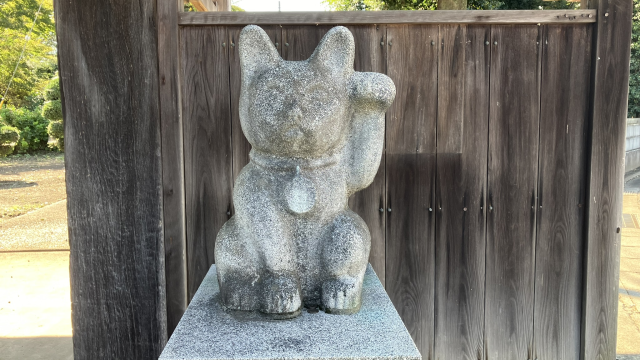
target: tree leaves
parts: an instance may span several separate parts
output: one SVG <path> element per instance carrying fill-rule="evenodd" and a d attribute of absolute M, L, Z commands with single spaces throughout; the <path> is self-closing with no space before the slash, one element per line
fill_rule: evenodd
<path fill-rule="evenodd" d="M 628 118 L 640 118 L 640 0 L 633 0 L 633 22 L 631 47 L 630 68 L 628 114 Z"/>
<path fill-rule="evenodd" d="M 19 65 L 7 98 L 7 102 L 18 107 L 25 106 L 31 108 L 37 107 L 42 101 L 39 95 L 49 79 L 53 77 L 57 68 L 56 53 L 55 30 L 53 18 L 53 0 L 4 0 L 0 0 L 0 97 L 4 94 L 23 47 L 26 41 L 25 55 Z M 34 18 L 40 6 L 40 1 L 42 1 L 42 6 L 31 35 L 28 39 L 26 37 L 33 23 Z"/>

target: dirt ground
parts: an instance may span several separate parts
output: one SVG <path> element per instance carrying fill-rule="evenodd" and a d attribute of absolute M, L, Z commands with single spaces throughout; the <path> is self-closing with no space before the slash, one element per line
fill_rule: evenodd
<path fill-rule="evenodd" d="M 47 152 L 34 155 L 22 155 L 0 158 L 0 224 L 7 219 L 19 216 L 62 200 L 66 199 L 64 154 L 55 152 Z"/>
<path fill-rule="evenodd" d="M 25 155 L 0 158 L 0 251 L 60 249 L 68 249 L 68 236 L 66 214 L 66 196 L 64 158 L 64 154 L 47 152 L 35 156 Z"/>

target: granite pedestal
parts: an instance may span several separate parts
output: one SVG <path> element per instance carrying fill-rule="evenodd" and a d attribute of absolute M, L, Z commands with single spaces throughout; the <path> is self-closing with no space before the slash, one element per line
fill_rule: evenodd
<path fill-rule="evenodd" d="M 355 360 L 359 359 L 374 360 L 421 360 L 421 356 L 380 282 L 369 264 L 364 279 L 361 311 L 352 315 L 331 315 L 321 311 L 304 309 L 300 317 L 288 320 L 271 320 L 256 312 L 245 312 L 226 310 L 220 304 L 215 264 L 209 271 L 162 353 L 159 360 L 228 360 L 233 359 L 286 360 Z"/>

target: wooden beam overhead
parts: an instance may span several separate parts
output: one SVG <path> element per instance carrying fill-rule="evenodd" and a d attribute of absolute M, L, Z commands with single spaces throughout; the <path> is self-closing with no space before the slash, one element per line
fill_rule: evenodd
<path fill-rule="evenodd" d="M 595 23 L 597 11 L 589 8 L 589 10 L 454 10 L 428 11 L 356 11 L 334 12 L 184 12 L 179 15 L 179 25 L 185 26 L 200 25 L 243 25 L 247 24 L 266 25 L 304 25 L 313 24 L 317 25 L 352 24 L 439 24 L 448 23 L 471 24 L 532 24 Z"/>

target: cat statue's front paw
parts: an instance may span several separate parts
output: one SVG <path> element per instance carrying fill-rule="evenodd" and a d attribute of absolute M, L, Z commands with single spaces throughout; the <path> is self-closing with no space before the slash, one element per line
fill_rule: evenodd
<path fill-rule="evenodd" d="M 327 280 L 323 283 L 322 290 L 322 304 L 325 312 L 332 314 L 352 314 L 359 311 L 361 303 L 361 298 L 362 280 L 360 279 L 348 276 L 341 277 Z"/>
<path fill-rule="evenodd" d="M 261 312 L 266 314 L 275 319 L 287 319 L 295 317 L 300 314 L 302 306 L 301 293 L 299 281 L 296 275 L 286 274 L 266 273 L 263 279 L 263 299 L 261 308 Z"/>

